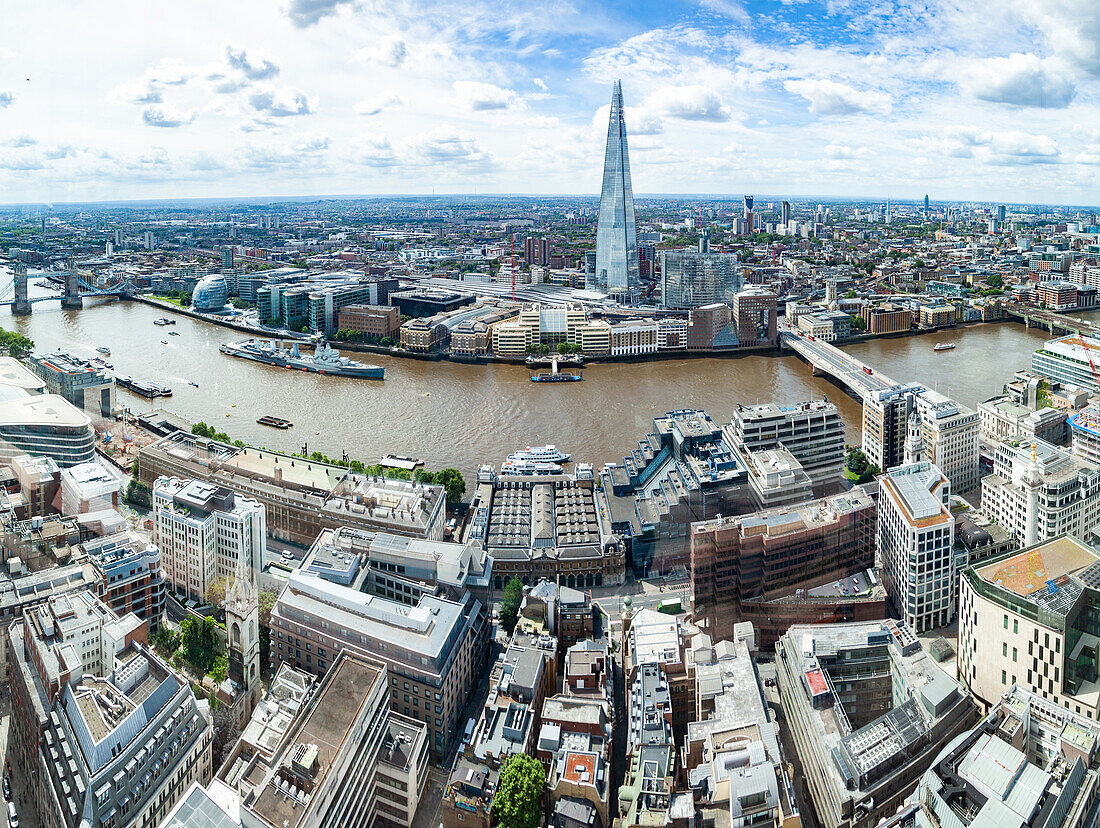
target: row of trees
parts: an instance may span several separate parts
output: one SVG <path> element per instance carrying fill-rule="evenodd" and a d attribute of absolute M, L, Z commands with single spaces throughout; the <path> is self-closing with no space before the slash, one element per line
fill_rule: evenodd
<path fill-rule="evenodd" d="M 376 345 L 383 347 L 392 347 L 398 343 L 392 337 L 380 337 L 359 331 L 344 329 L 339 329 L 332 335 L 331 340 L 339 342 L 362 343 Z"/>
<path fill-rule="evenodd" d="M 392 479 L 415 480 L 415 482 L 439 485 L 445 487 L 448 504 L 453 507 L 461 501 L 466 491 L 466 482 L 463 476 L 457 469 L 450 467 L 434 472 L 418 468 L 415 473 L 408 470 L 384 467 L 380 464 L 365 465 L 362 461 L 349 458 L 346 454 L 340 458 L 332 458 L 319 451 L 307 453 L 292 453 L 292 456 L 318 463 L 343 467 L 354 473 L 363 474 Z M 201 420 L 192 426 L 192 433 L 200 436 L 241 447 L 246 446 L 243 441 L 231 439 L 227 433 L 218 431 Z"/>

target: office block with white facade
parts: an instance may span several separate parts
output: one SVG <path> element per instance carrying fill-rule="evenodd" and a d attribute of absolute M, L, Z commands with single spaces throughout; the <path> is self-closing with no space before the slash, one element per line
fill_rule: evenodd
<path fill-rule="evenodd" d="M 153 507 L 154 539 L 161 550 L 165 579 L 172 587 L 200 600 L 214 580 L 234 576 L 241 558 L 252 572 L 261 572 L 266 546 L 266 522 L 264 506 L 257 501 L 242 497 L 231 490 L 206 481 L 161 477 L 153 485 Z"/>
<path fill-rule="evenodd" d="M 896 610 L 904 621 L 919 632 L 945 625 L 951 621 L 955 600 L 956 563 L 954 549 L 954 519 L 949 508 L 950 482 L 933 463 L 922 461 L 890 470 L 880 478 L 880 494 L 878 508 L 878 546 L 883 568 L 885 585 Z"/>

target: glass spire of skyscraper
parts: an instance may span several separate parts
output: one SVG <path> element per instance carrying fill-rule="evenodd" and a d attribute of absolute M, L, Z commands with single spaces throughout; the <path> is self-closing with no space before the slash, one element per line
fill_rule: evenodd
<path fill-rule="evenodd" d="M 639 266 L 633 195 L 631 181 L 621 82 L 616 80 L 613 87 L 597 230 L 595 271 L 589 287 L 604 293 L 621 302 L 632 303 L 637 299 L 640 291 Z"/>

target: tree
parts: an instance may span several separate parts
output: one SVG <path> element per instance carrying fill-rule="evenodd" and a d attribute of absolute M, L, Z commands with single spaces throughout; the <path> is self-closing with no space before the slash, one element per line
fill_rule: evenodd
<path fill-rule="evenodd" d="M 228 583 L 227 577 L 215 577 L 208 585 L 204 598 L 210 604 L 216 606 L 221 606 L 224 604 Z"/>
<path fill-rule="evenodd" d="M 523 597 L 523 585 L 520 579 L 513 577 L 505 586 L 503 591 L 499 614 L 501 623 L 507 633 L 511 635 L 517 623 L 519 610 Z"/>
<path fill-rule="evenodd" d="M 444 487 L 446 492 L 447 500 L 452 506 L 460 502 L 466 491 L 466 483 L 462 474 L 456 468 L 448 467 L 436 472 L 434 476 L 434 482 Z"/>
<path fill-rule="evenodd" d="M 861 316 L 851 315 L 851 323 L 850 327 L 854 330 L 866 331 L 866 324 L 864 320 Z"/>
<path fill-rule="evenodd" d="M 201 620 L 188 616 L 181 624 L 184 657 L 197 669 L 204 674 L 214 670 L 219 657 L 224 658 L 225 653 L 220 646 L 216 628 L 216 623 L 212 617 L 206 617 Z"/>
<path fill-rule="evenodd" d="M 541 762 L 525 754 L 509 756 L 502 765 L 491 809 L 494 820 L 502 828 L 539 828 L 542 818 L 541 800 L 546 784 L 546 774 Z"/>
<path fill-rule="evenodd" d="M 21 359 L 28 356 L 33 352 L 35 345 L 34 341 L 18 332 L 10 331 L 0 328 L 0 346 L 7 348 L 9 355 L 17 359 Z"/>
<path fill-rule="evenodd" d="M 1003 277 L 998 274 L 993 274 L 985 279 L 986 284 L 994 288 L 1002 288 L 1004 284 Z"/>
<path fill-rule="evenodd" d="M 270 625 L 270 616 L 278 597 L 276 593 L 265 590 L 258 593 L 259 615 L 259 625 L 267 629 Z"/>
<path fill-rule="evenodd" d="M 217 703 L 211 706 L 213 732 L 212 730 L 212 753 L 215 766 L 220 766 L 239 737 L 241 733 L 237 717 L 227 705 Z"/>

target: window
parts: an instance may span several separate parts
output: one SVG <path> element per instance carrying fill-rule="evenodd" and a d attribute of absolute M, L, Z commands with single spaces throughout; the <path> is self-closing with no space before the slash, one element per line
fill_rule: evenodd
<path fill-rule="evenodd" d="M 1013 632 L 1014 634 L 1018 634 L 1018 619 L 1013 619 Z"/>
<path fill-rule="evenodd" d="M 1007 675 L 1006 671 L 1002 670 L 1002 678 L 1001 676 L 1002 685 L 1006 685 L 1007 683 Z"/>

